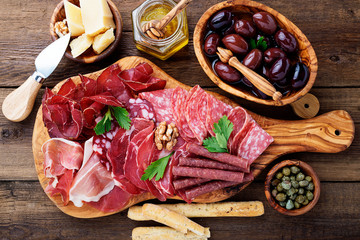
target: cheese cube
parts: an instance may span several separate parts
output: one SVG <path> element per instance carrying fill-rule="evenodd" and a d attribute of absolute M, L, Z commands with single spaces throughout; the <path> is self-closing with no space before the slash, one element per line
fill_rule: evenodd
<path fill-rule="evenodd" d="M 82 54 L 84 52 L 92 45 L 93 41 L 93 37 L 91 37 L 85 34 L 84 34 L 80 36 L 71 41 L 70 45 L 72 56 L 75 58 Z"/>
<path fill-rule="evenodd" d="M 115 39 L 114 33 L 114 29 L 112 28 L 111 28 L 105 32 L 105 33 L 97 35 L 94 39 L 93 46 L 94 52 L 97 54 L 99 54 L 107 48 Z"/>
<path fill-rule="evenodd" d="M 108 4 L 106 0 L 80 0 L 80 4 L 83 24 L 84 24 L 86 34 L 93 37 L 100 33 L 104 32 L 110 28 L 115 28 L 115 24 L 114 22 L 112 13 Z"/>
<path fill-rule="evenodd" d="M 83 26 L 81 12 L 80 8 L 73 4 L 67 1 L 64 1 L 64 5 L 67 22 L 68 27 L 71 33 L 71 36 L 79 36 L 85 33 L 84 24 Z"/>

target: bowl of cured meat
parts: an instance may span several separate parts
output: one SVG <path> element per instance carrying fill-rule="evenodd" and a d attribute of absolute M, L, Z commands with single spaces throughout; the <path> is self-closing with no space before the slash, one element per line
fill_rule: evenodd
<path fill-rule="evenodd" d="M 298 27 L 280 13 L 263 4 L 246 0 L 235 0 L 218 3 L 207 10 L 199 20 L 194 31 L 194 46 L 196 55 L 200 64 L 205 72 L 214 83 L 224 90 L 234 95 L 262 104 L 280 106 L 294 102 L 309 92 L 315 81 L 318 65 L 317 58 L 313 48 L 308 40 Z M 220 49 L 231 50 L 224 53 Z M 237 65 L 241 65 L 245 70 L 241 70 Z M 235 57 L 239 63 L 234 65 Z M 260 82 L 255 80 L 262 78 Z"/>

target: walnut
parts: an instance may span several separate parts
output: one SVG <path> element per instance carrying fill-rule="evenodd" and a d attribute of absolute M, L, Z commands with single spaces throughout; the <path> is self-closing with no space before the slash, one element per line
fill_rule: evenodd
<path fill-rule="evenodd" d="M 68 32 L 69 34 L 69 30 L 67 26 L 67 21 L 65 18 L 63 21 L 59 21 L 55 23 L 54 28 L 54 30 L 59 37 L 65 36 Z"/>
<path fill-rule="evenodd" d="M 158 150 L 162 150 L 164 148 L 170 151 L 171 151 L 174 146 L 176 145 L 177 141 L 177 137 L 179 136 L 179 132 L 175 124 L 173 123 L 166 125 L 166 122 L 161 122 L 155 131 L 155 143 Z"/>

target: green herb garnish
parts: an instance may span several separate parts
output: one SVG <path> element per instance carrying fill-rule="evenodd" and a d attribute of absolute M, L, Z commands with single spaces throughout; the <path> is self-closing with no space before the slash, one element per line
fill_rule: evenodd
<path fill-rule="evenodd" d="M 268 47 L 267 42 L 265 41 L 263 36 L 261 36 L 257 42 L 253 39 L 250 39 L 250 45 L 251 49 L 256 49 L 256 48 L 262 51 L 265 51 Z"/>
<path fill-rule="evenodd" d="M 215 137 L 210 137 L 206 139 L 204 139 L 203 144 L 204 147 L 210 152 L 228 152 L 227 145 L 228 140 L 232 131 L 233 131 L 233 123 L 224 115 L 223 117 L 219 119 L 218 123 L 214 123 L 214 129 Z"/>
<path fill-rule="evenodd" d="M 120 127 L 124 129 L 129 130 L 131 125 L 131 121 L 129 117 L 128 116 L 129 114 L 125 108 L 120 107 L 108 106 L 108 110 L 102 120 L 98 122 L 94 129 L 96 135 L 101 135 L 108 131 L 110 131 L 111 127 L 111 122 L 113 119 L 112 115 L 113 116 L 114 116 L 118 123 Z"/>
<path fill-rule="evenodd" d="M 148 166 L 141 178 L 141 180 L 145 181 L 146 180 L 151 180 L 156 175 L 155 181 L 159 181 L 163 176 L 170 157 L 175 153 L 173 152 L 168 155 L 153 162 Z"/>

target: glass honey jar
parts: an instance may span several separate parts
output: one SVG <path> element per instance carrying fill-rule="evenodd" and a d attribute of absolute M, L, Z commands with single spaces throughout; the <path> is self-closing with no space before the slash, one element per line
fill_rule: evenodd
<path fill-rule="evenodd" d="M 165 38 L 159 40 L 150 38 L 142 32 L 142 26 L 152 20 L 159 20 L 169 12 L 177 4 L 171 0 L 147 0 L 143 3 L 132 12 L 133 36 L 135 44 L 138 49 L 154 56 L 162 60 L 166 60 L 182 48 L 188 44 L 189 36 L 186 13 L 185 9 L 174 18 L 165 28 Z"/>

